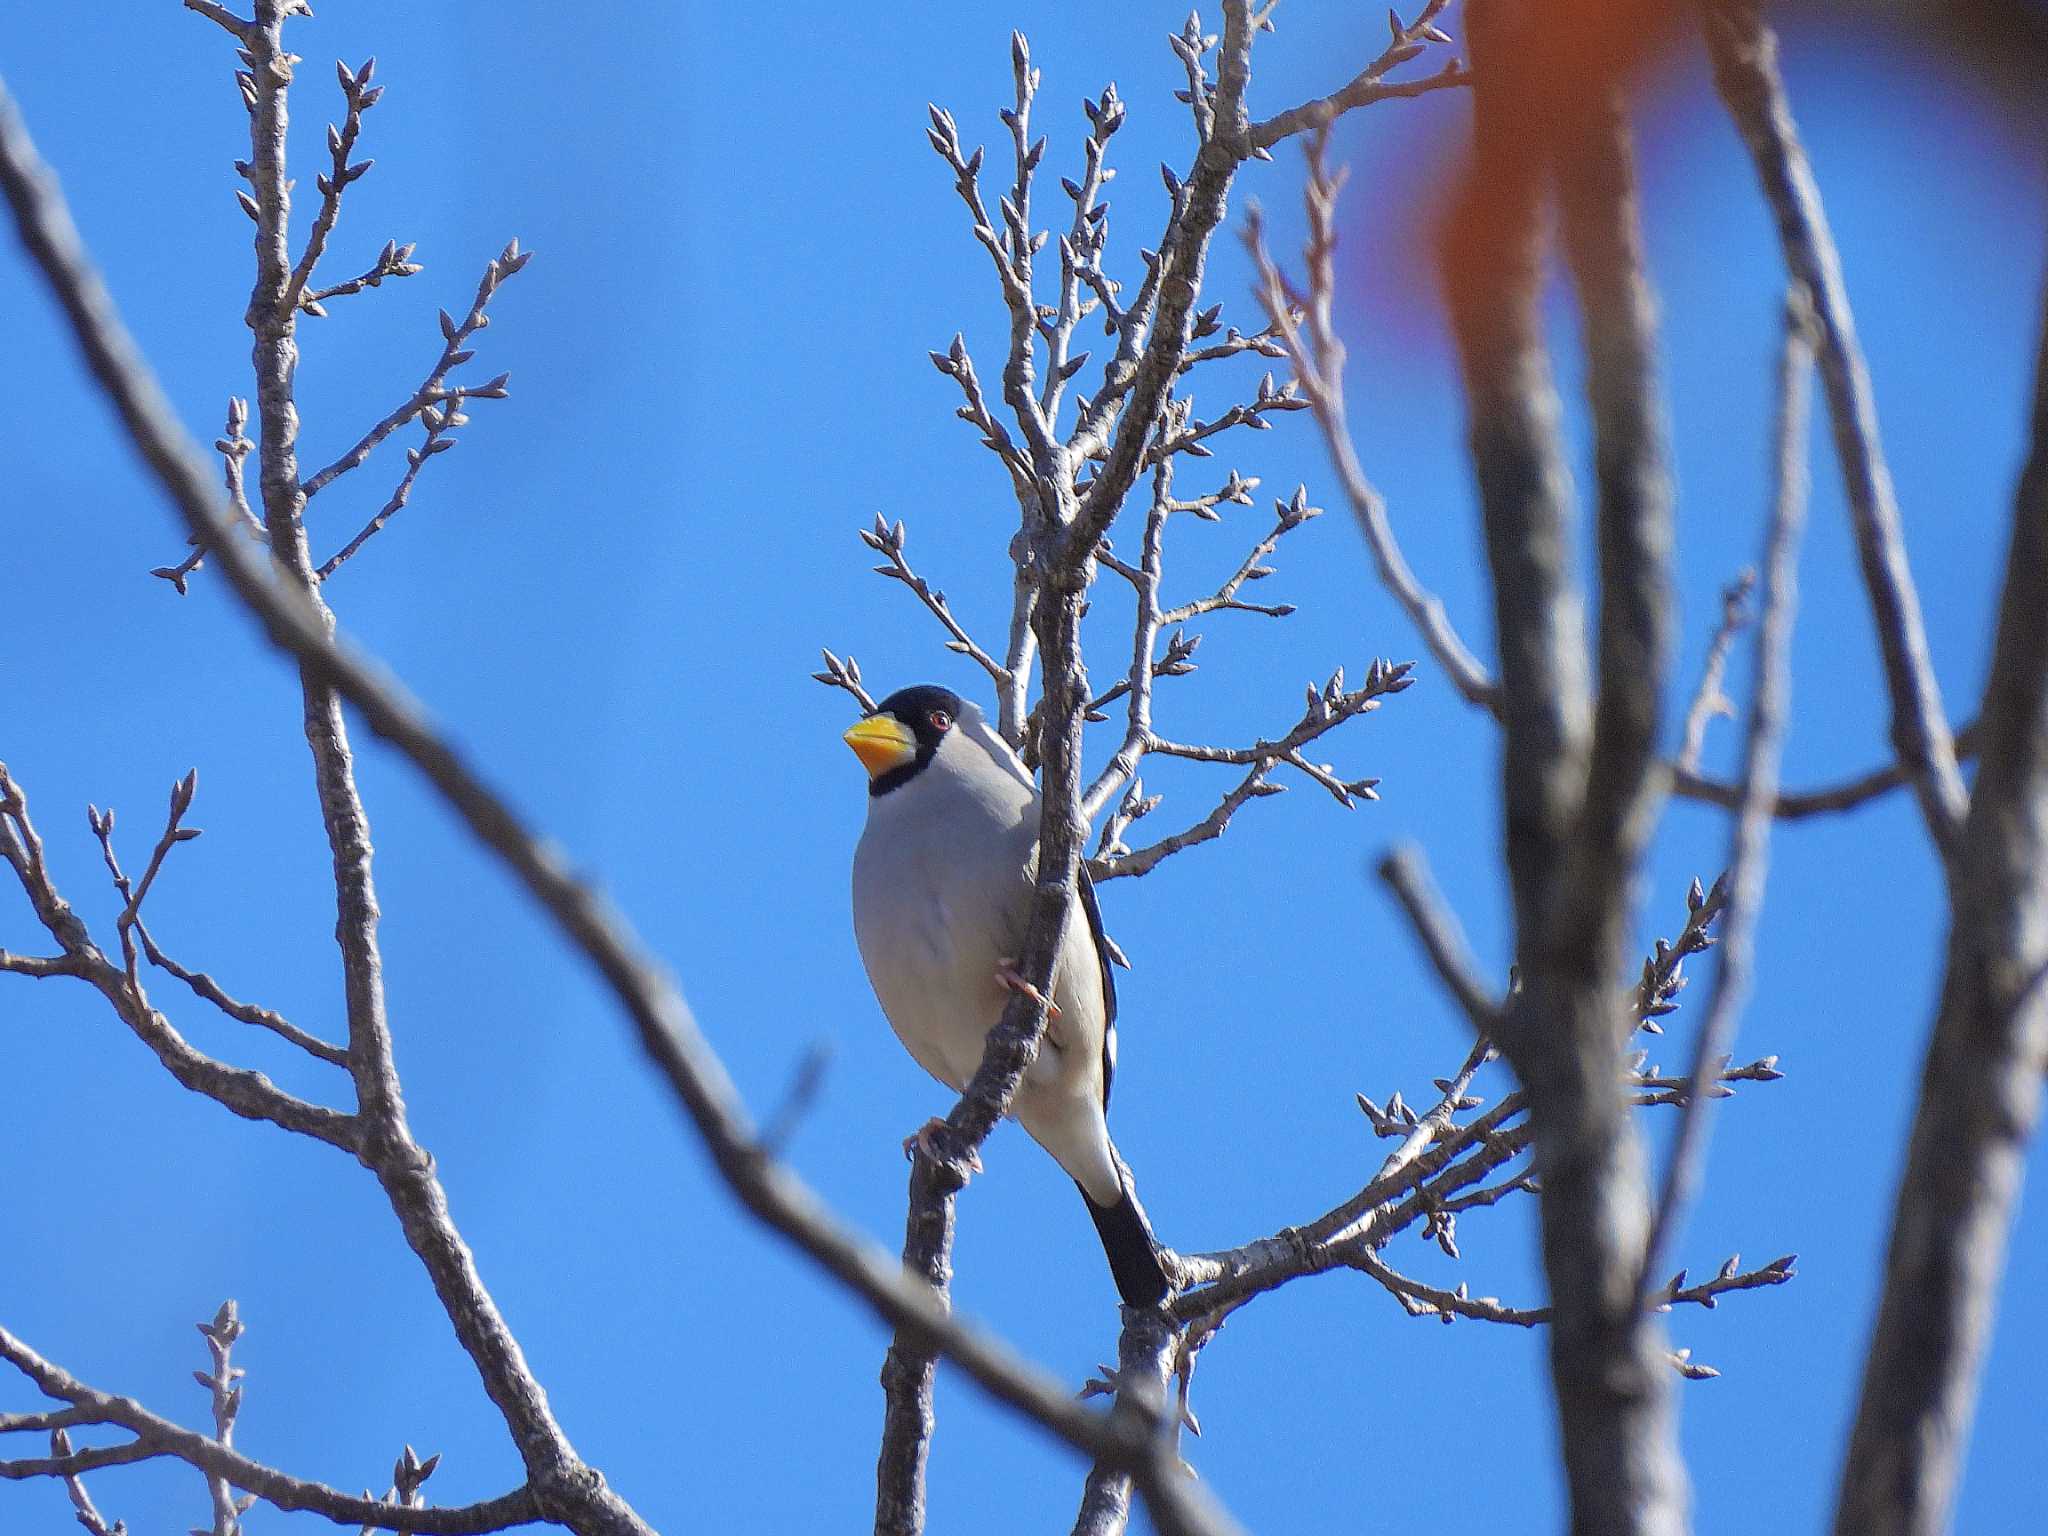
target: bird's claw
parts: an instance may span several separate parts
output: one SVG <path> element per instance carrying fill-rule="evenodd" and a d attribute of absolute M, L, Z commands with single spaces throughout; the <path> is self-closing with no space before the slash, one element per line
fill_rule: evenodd
<path fill-rule="evenodd" d="M 1049 1020 L 1058 1019 L 1061 1015 L 1061 1011 L 1055 1002 L 1048 998 L 1017 969 L 1017 962 L 1013 959 L 999 960 L 994 978 L 1000 987 L 1026 996 L 1043 1007 Z"/>
<path fill-rule="evenodd" d="M 933 1163 L 942 1165 L 955 1159 L 952 1149 L 948 1144 L 952 1139 L 952 1129 L 944 1119 L 935 1117 L 928 1121 L 902 1143 L 906 1158 L 912 1158 L 920 1151 Z M 956 1160 L 972 1175 L 984 1171 L 977 1149 L 968 1148 Z"/>

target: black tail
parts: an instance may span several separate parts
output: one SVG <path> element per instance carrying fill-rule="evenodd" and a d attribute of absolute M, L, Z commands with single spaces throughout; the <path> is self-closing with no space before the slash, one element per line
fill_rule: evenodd
<path fill-rule="evenodd" d="M 1112 1207 L 1099 1206 L 1081 1190 L 1101 1239 L 1122 1301 L 1131 1306 L 1155 1306 L 1165 1299 L 1172 1286 L 1161 1262 L 1159 1246 L 1125 1175 L 1122 1198 Z"/>

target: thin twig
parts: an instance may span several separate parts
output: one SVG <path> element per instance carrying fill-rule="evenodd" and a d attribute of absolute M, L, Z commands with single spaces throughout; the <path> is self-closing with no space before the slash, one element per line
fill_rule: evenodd
<path fill-rule="evenodd" d="M 1399 1142 L 1364 1188 L 1315 1219 L 1225 1252 L 1177 1257 L 1189 1287 L 1170 1304 L 1175 1316 L 1193 1326 L 1195 1338 L 1257 1294 L 1352 1262 L 1359 1253 L 1372 1253 L 1418 1221 L 1450 1252 L 1451 1220 L 1459 1212 L 1540 1188 L 1531 1170 L 1490 1186 L 1482 1181 L 1531 1147 L 1528 1093 L 1516 1089 L 1464 1124 L 1457 1117 L 1480 1109 L 1485 1101 L 1472 1092 L 1475 1076 L 1494 1055 L 1492 1043 L 1481 1037 L 1451 1075 L 1434 1080 L 1438 1098 L 1426 1111 L 1406 1104 L 1398 1090 L 1382 1105 L 1360 1093 L 1357 1104 L 1375 1135 Z M 1642 982 L 1629 1002 L 1635 1010 L 1669 1015 L 1682 982 L 1682 960 L 1708 947 L 1708 929 L 1726 901 L 1720 889 L 1702 891 L 1696 884 L 1687 896 L 1688 917 L 1676 940 L 1658 942 L 1644 962 Z M 1662 1075 L 1639 1053 L 1617 1073 L 1628 1102 L 1635 1107 L 1671 1106 L 1685 1102 L 1685 1080 Z M 1782 1077 L 1773 1056 L 1738 1067 L 1722 1063 L 1710 1092 L 1725 1096 L 1734 1082 L 1773 1082 Z M 1470 991 L 1485 991 L 1470 959 L 1453 958 L 1456 972 L 1471 977 Z M 1445 924 L 1431 923 L 1455 958 L 1462 946 Z"/>
<path fill-rule="evenodd" d="M 239 40 L 245 39 L 252 24 L 234 14 L 215 0 L 184 0 L 185 8 L 214 21 Z"/>
<path fill-rule="evenodd" d="M 100 1513 L 85 1486 L 81 1475 L 75 1473 L 62 1477 L 79 1523 L 91 1536 L 128 1536 L 125 1522 L 117 1520 L 110 1526 Z M 60 1427 L 51 1433 L 51 1451 L 53 1460 L 66 1460 L 72 1456 L 73 1450 L 68 1434 Z"/>
<path fill-rule="evenodd" d="M 150 1006 L 136 974 L 111 962 L 54 883 L 23 791 L 0 762 L 0 862 L 10 866 L 39 923 L 62 950 L 62 966 L 52 957 L 10 957 L 0 969 L 41 976 L 73 975 L 93 987 L 182 1087 L 206 1096 L 243 1118 L 266 1121 L 354 1153 L 359 1149 L 361 1126 L 354 1116 L 310 1102 L 283 1091 L 262 1074 L 230 1066 L 193 1048 L 163 1014 Z M 0 95 L 0 178 L 9 174 L 7 133 L 14 131 L 5 97 Z M 93 813 L 94 829 L 111 831 L 111 813 Z M 125 908 L 133 904 L 135 892 L 119 874 Z"/>
<path fill-rule="evenodd" d="M 488 323 L 487 306 L 503 279 L 519 272 L 531 258 L 531 252 L 521 252 L 515 238 L 486 267 L 468 313 L 458 322 L 442 310 L 439 319 L 445 346 L 424 380 L 409 398 L 373 426 L 344 454 L 303 481 L 302 495 L 309 500 L 342 475 L 362 465 L 383 441 L 429 407 L 450 402 L 457 397 L 471 399 L 498 399 L 506 397 L 508 375 L 502 373 L 483 385 L 452 390 L 446 383 L 447 375 L 475 355 L 467 345 L 470 338 Z"/>
<path fill-rule="evenodd" d="M 1752 695 L 1745 733 L 1741 800 L 1731 832 L 1728 871 L 1722 883 L 1727 899 L 1714 986 L 1696 1037 L 1685 1103 L 1645 1243 L 1639 1274 L 1645 1279 L 1659 1268 L 1677 1216 L 1698 1187 L 1706 1137 L 1708 1096 L 1701 1089 L 1710 1067 L 1727 1049 L 1751 980 L 1753 936 L 1763 897 L 1773 802 L 1789 715 L 1791 635 L 1797 608 L 1797 559 L 1806 517 L 1808 406 L 1814 341 L 1811 305 L 1802 289 L 1788 294 L 1776 379 L 1771 508 L 1762 551 L 1763 592 Z"/>
<path fill-rule="evenodd" d="M 245 1371 L 232 1363 L 233 1346 L 245 1329 L 238 1317 L 234 1300 L 225 1301 L 210 1323 L 201 1323 L 198 1328 L 207 1341 L 212 1369 L 210 1373 L 194 1373 L 209 1393 L 216 1442 L 225 1450 L 232 1450 L 234 1425 L 240 1409 L 242 1392 L 239 1382 Z M 210 1472 L 208 1482 L 214 1518 L 213 1536 L 241 1536 L 239 1516 L 246 1504 L 239 1508 L 233 1487 L 225 1476 Z"/>
<path fill-rule="evenodd" d="M 1912 782 L 1912 772 L 1896 761 L 1833 785 L 1803 790 L 1781 790 L 1771 809 L 1776 818 L 1793 820 L 1854 810 Z M 1740 803 L 1740 787 L 1680 768 L 1673 773 L 1672 792 L 1676 797 L 1699 800 L 1734 810 Z M 1981 738 L 1980 723 L 1974 720 L 1957 730 L 1954 740 L 1959 762 L 1977 755 Z"/>
<path fill-rule="evenodd" d="M 187 985 L 198 996 L 237 1021 L 264 1028 L 319 1059 L 344 1068 L 348 1065 L 347 1050 L 303 1031 L 274 1011 L 235 1000 L 209 973 L 187 969 L 160 949 L 139 914 L 134 928 L 147 961 Z"/>
<path fill-rule="evenodd" d="M 1046 421 L 1057 423 L 1065 386 L 1088 360 L 1088 353 L 1073 354 L 1070 349 L 1077 324 L 1099 305 L 1115 313 L 1113 290 L 1101 272 L 1100 259 L 1107 237 L 1107 204 L 1100 199 L 1111 173 L 1106 165 L 1109 140 L 1125 120 L 1125 111 L 1112 82 L 1095 100 L 1083 103 L 1091 127 L 1083 145 L 1084 163 L 1080 182 L 1063 181 L 1062 186 L 1075 206 L 1069 232 L 1060 238 L 1060 293 L 1054 316 L 1046 331 L 1047 363 L 1039 404 Z M 1084 296 L 1084 286 L 1099 294 L 1094 300 Z"/>
<path fill-rule="evenodd" d="M 1201 821 L 1143 848 L 1129 849 L 1122 838 L 1129 825 L 1157 808 L 1158 797 L 1144 797 L 1136 780 L 1107 824 L 1096 856 L 1088 862 L 1091 876 L 1098 880 L 1146 874 L 1168 856 L 1220 836 L 1237 810 L 1251 799 L 1281 792 L 1284 787 L 1270 782 L 1270 774 L 1283 763 L 1311 778 L 1348 810 L 1357 799 L 1376 800 L 1377 778 L 1341 779 L 1329 765 L 1310 761 L 1301 750 L 1350 719 L 1377 710 L 1380 699 L 1410 687 L 1412 664 L 1374 660 L 1361 687 L 1347 691 L 1341 667 L 1319 688 L 1310 684 L 1303 716 L 1277 739 L 1260 739 L 1247 748 L 1229 748 L 1176 741 L 1148 732 L 1144 751 L 1187 760 L 1248 767 L 1249 771 Z"/>
<path fill-rule="evenodd" d="M 1152 707 L 1156 641 L 1162 625 L 1160 589 L 1163 573 L 1164 539 L 1173 504 L 1174 461 L 1171 455 L 1162 455 L 1153 463 L 1152 494 L 1141 539 L 1139 563 L 1134 567 L 1119 566 L 1134 589 L 1134 611 L 1131 662 L 1121 688 L 1126 698 L 1126 729 L 1117 749 L 1082 795 L 1081 815 L 1090 822 L 1117 792 L 1135 783 L 1137 770 L 1152 741 Z M 1105 824 L 1097 856 L 1112 848 L 1123 827 Z M 1112 700 L 1115 690 L 1091 700 L 1083 717 L 1091 717 Z M 1183 405 L 1171 401 L 1160 428 L 1163 434 Z M 1135 800 L 1127 796 L 1126 804 L 1134 808 L 1143 799 L 1141 792 Z M 1098 560 L 1112 561 L 1114 557 L 1098 554 Z M 1134 816 L 1124 817 L 1125 826 Z"/>
<path fill-rule="evenodd" d="M 300 301 L 301 311 L 318 318 L 326 317 L 325 302 L 334 298 L 355 295 L 367 289 L 379 287 L 385 278 L 402 278 L 415 275 L 424 270 L 423 265 L 411 259 L 416 246 L 410 243 L 401 245 L 394 240 L 386 243 L 375 262 L 360 275 L 303 295 Z"/>
<path fill-rule="evenodd" d="M 1936 679 L 1905 548 L 1901 518 L 1879 437 L 1874 395 L 1854 326 L 1840 261 L 1811 168 L 1799 138 L 1778 66 L 1776 37 L 1763 20 L 1758 0 L 1704 0 L 1705 30 L 1718 90 L 1750 153 L 1765 195 L 1773 208 L 1789 278 L 1811 295 L 1819 332 L 1817 357 L 1889 690 L 1894 751 L 1909 771 L 1929 832 L 1946 863 L 1953 860 L 1968 800 Z"/>
<path fill-rule="evenodd" d="M 1284 619 L 1295 611 L 1293 604 L 1261 604 L 1242 601 L 1237 595 L 1247 582 L 1259 581 L 1272 574 L 1272 569 L 1262 563 L 1275 552 L 1281 539 L 1323 513 L 1321 508 L 1308 504 L 1305 486 L 1298 486 L 1291 499 L 1275 501 L 1276 520 L 1272 529 L 1254 545 L 1230 576 L 1212 593 L 1176 605 L 1159 613 L 1157 621 L 1161 627 L 1178 626 L 1210 613 L 1221 611 L 1245 612 Z"/>
<path fill-rule="evenodd" d="M 98 1467 L 170 1456 L 215 1479 L 263 1498 L 281 1510 L 316 1512 L 333 1521 L 430 1536 L 479 1536 L 542 1519 L 543 1509 L 532 1489 L 524 1486 L 492 1499 L 460 1507 L 407 1508 L 349 1494 L 326 1485 L 291 1476 L 252 1459 L 217 1438 L 193 1432 L 155 1414 L 131 1398 L 101 1392 L 78 1380 L 0 1327 L 0 1357 L 26 1377 L 47 1397 L 74 1405 L 91 1417 L 77 1421 L 121 1427 L 137 1437 L 133 1442 L 109 1447 L 58 1451 L 49 1459 L 0 1460 L 0 1478 L 15 1480 L 39 1477 L 71 1478 Z"/>
<path fill-rule="evenodd" d="M 1550 1320 L 1554 1310 L 1547 1307 L 1531 1309 L 1513 1308 L 1490 1296 L 1471 1296 L 1465 1282 L 1450 1290 L 1433 1287 L 1398 1272 L 1371 1254 L 1360 1254 L 1354 1265 L 1386 1288 L 1412 1316 L 1434 1316 L 1447 1323 L 1458 1317 L 1530 1328 Z"/>
<path fill-rule="evenodd" d="M 901 520 L 892 525 L 878 513 L 873 528 L 860 530 L 860 537 L 869 548 L 883 555 L 889 564 L 873 567 L 875 573 L 901 583 L 913 592 L 951 637 L 945 649 L 968 657 L 984 670 L 1000 689 L 1008 679 L 1004 667 L 978 645 L 953 614 L 943 592 L 935 589 L 911 568 L 903 554 L 907 535 Z"/>
<path fill-rule="evenodd" d="M 1425 43 L 1449 43 L 1451 39 L 1435 24 L 1450 0 L 1429 0 L 1413 22 L 1402 24 L 1394 13 L 1388 13 L 1392 40 L 1386 50 L 1339 91 L 1287 110 L 1250 127 L 1251 142 L 1263 150 L 1297 133 L 1321 133 L 1345 113 L 1382 100 L 1417 96 L 1470 83 L 1472 76 L 1454 57 L 1431 76 L 1404 82 L 1385 82 L 1385 74 L 1423 53 Z"/>
<path fill-rule="evenodd" d="M 327 136 L 331 167 L 315 179 L 322 198 L 300 257 L 288 279 L 279 302 L 288 308 L 304 307 L 318 315 L 317 299 L 307 301 L 306 288 L 323 254 L 339 213 L 342 197 L 346 187 L 365 176 L 374 162 L 351 163 L 350 157 L 361 129 L 361 116 L 378 102 L 384 88 L 369 85 L 375 70 L 374 56 L 353 73 L 338 60 L 335 71 L 347 106 L 342 126 L 329 125 Z"/>
<path fill-rule="evenodd" d="M 864 713 L 873 714 L 879 706 L 864 687 L 858 662 L 850 655 L 843 661 L 827 648 L 821 651 L 826 670 L 812 674 L 814 679 L 830 687 L 841 689 L 855 698 Z"/>
<path fill-rule="evenodd" d="M 1748 601 L 1756 583 L 1755 571 L 1746 568 L 1722 590 L 1722 612 L 1703 665 L 1700 680 L 1685 714 L 1676 769 L 1683 771 L 1697 770 L 1709 725 L 1715 717 L 1733 717 L 1735 707 L 1725 694 L 1724 682 L 1727 660 L 1737 635 L 1751 622 Z"/>
<path fill-rule="evenodd" d="M 1392 851 L 1379 864 L 1377 874 L 1398 899 L 1439 977 L 1459 1005 L 1481 1043 L 1499 1028 L 1500 1005 L 1481 978 L 1459 924 L 1436 890 L 1419 847 L 1405 846 Z"/>
<path fill-rule="evenodd" d="M 930 352 L 928 356 L 939 373 L 954 379 L 963 393 L 966 403 L 956 409 L 956 415 L 981 431 L 983 445 L 998 457 L 1010 474 L 1014 485 L 1023 490 L 1031 485 L 1030 461 L 1017 447 L 1008 432 L 990 411 L 963 337 L 956 332 L 946 353 Z"/>
<path fill-rule="evenodd" d="M 1496 684 L 1457 634 L 1440 599 L 1421 585 L 1404 557 L 1390 524 L 1384 498 L 1368 479 L 1358 459 L 1348 423 L 1342 388 L 1346 350 L 1333 322 L 1335 209 L 1343 178 L 1326 171 L 1323 135 L 1315 133 L 1306 144 L 1307 182 L 1305 198 L 1310 233 L 1306 256 L 1310 294 L 1299 302 L 1263 243 L 1263 223 L 1255 207 L 1243 233 L 1258 279 L 1254 290 L 1313 410 L 1342 487 L 1370 551 L 1380 580 L 1404 611 L 1462 697 L 1490 711 L 1497 709 Z"/>
<path fill-rule="evenodd" d="M 406 450 L 407 467 L 389 499 L 361 530 L 314 572 L 324 583 L 407 504 L 413 485 L 427 462 L 457 444 L 452 430 L 468 423 L 469 417 L 460 410 L 466 393 L 455 388 L 440 405 L 427 405 L 418 414 L 426 432 L 419 446 Z"/>
<path fill-rule="evenodd" d="M 222 455 L 223 477 L 237 525 L 259 542 L 267 540 L 267 533 L 249 505 L 244 485 L 243 462 L 256 446 L 245 434 L 248 412 L 247 401 L 239 397 L 231 397 L 227 407 L 225 436 L 214 443 L 215 451 Z M 181 596 L 188 594 L 187 577 L 202 565 L 206 550 L 194 541 L 195 548 L 178 565 L 153 568 L 150 574 L 170 582 Z"/>

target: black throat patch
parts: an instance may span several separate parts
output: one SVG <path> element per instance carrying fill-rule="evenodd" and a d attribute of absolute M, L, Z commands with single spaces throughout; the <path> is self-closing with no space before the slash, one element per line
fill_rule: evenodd
<path fill-rule="evenodd" d="M 917 747 L 914 758 L 869 780 L 870 798 L 887 794 L 912 780 L 929 764 L 946 734 L 955 728 L 965 706 L 959 695 L 938 685 L 923 684 L 901 689 L 881 701 L 873 713 L 893 717 L 909 730 Z"/>

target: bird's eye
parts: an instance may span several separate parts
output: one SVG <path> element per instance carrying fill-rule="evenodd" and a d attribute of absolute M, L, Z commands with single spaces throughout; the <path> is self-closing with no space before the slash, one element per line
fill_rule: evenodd
<path fill-rule="evenodd" d="M 941 709 L 935 709 L 927 716 L 929 726 L 936 732 L 942 733 L 949 728 L 952 723 L 952 719 L 948 713 Z"/>

